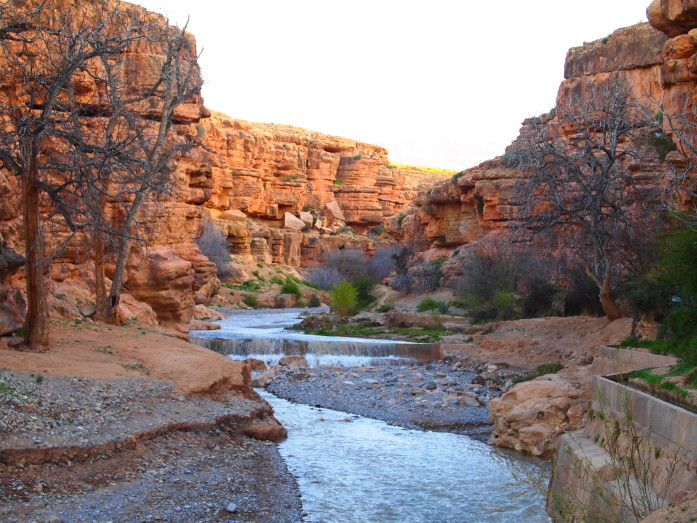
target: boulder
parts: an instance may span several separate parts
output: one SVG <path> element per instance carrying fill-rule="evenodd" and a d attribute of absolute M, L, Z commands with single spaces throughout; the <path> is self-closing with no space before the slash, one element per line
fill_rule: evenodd
<path fill-rule="evenodd" d="M 276 375 L 276 368 L 272 368 L 268 370 L 252 376 L 250 384 L 252 387 L 259 388 L 265 387 L 272 382 Z"/>
<path fill-rule="evenodd" d="M 220 324 L 216 324 L 206 321 L 200 320 L 193 318 L 189 324 L 189 330 L 217 330 L 221 328 Z"/>
<path fill-rule="evenodd" d="M 287 367 L 293 369 L 304 367 L 309 367 L 305 356 L 299 355 L 288 355 L 282 357 L 279 361 L 279 365 Z"/>
<path fill-rule="evenodd" d="M 199 320 L 210 321 L 216 321 L 224 319 L 226 317 L 225 314 L 201 304 L 195 305 L 194 317 Z"/>
<path fill-rule="evenodd" d="M 305 225 L 309 227 L 312 227 L 314 219 L 313 215 L 310 212 L 302 211 L 299 214 L 300 221 L 301 219 Z"/>
<path fill-rule="evenodd" d="M 290 213 L 286 212 L 283 218 L 283 228 L 291 230 L 300 231 L 306 227 L 306 224 L 300 219 Z"/>
<path fill-rule="evenodd" d="M 565 369 L 557 374 L 549 374 L 528 382 L 519 383 L 499 398 L 493 399 L 489 405 L 489 416 L 495 428 L 489 443 L 496 446 L 508 448 L 536 456 L 551 456 L 556 448 L 556 440 L 562 433 L 581 428 L 585 414 L 590 406 L 591 373 L 589 366 L 576 366 Z"/>
<path fill-rule="evenodd" d="M 247 215 L 243 212 L 237 209 L 230 209 L 221 213 L 218 219 L 226 221 L 239 222 L 243 222 L 247 220 Z"/>
<path fill-rule="evenodd" d="M 258 359 L 252 358 L 247 358 L 242 362 L 250 366 L 252 371 L 264 371 L 268 369 L 264 361 Z"/>
<path fill-rule="evenodd" d="M 331 225 L 337 222 L 342 222 L 342 224 L 345 224 L 346 220 L 345 216 L 338 202 L 334 201 L 330 201 L 325 204 L 325 212 L 327 216 L 328 220 L 328 224 Z"/>

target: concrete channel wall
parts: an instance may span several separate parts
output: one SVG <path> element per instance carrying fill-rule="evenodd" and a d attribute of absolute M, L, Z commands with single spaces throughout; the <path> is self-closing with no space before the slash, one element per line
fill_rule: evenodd
<path fill-rule="evenodd" d="M 646 393 L 626 386 L 601 376 L 593 376 L 593 386 L 596 396 L 593 401 L 593 409 L 597 412 L 603 412 L 615 419 L 621 420 L 626 417 L 625 409 L 631 409 L 632 418 L 637 425 L 647 431 L 653 438 L 666 440 L 684 450 L 697 456 L 697 415 L 677 406 Z"/>
<path fill-rule="evenodd" d="M 667 505 L 676 494 L 697 489 L 697 415 L 653 396 L 612 380 L 612 374 L 624 373 L 645 368 L 665 366 L 675 364 L 677 359 L 644 352 L 612 347 L 601 347 L 600 353 L 592 368 L 594 373 L 605 373 L 609 376 L 593 376 L 593 389 L 592 414 L 585 428 L 565 435 L 560 438 L 556 460 L 550 484 L 547 510 L 556 523 L 572 520 L 592 520 L 611 516 L 617 521 L 637 522 L 636 514 L 638 510 L 647 511 L 635 500 L 627 501 L 627 484 L 644 491 L 652 509 Z M 616 464 L 629 453 L 628 434 L 640 435 L 639 458 L 650 472 L 638 480 L 633 476 L 624 484 Z M 602 443 L 612 439 L 614 431 L 621 434 L 610 455 Z M 633 422 L 631 431 L 626 431 L 628 418 Z"/>

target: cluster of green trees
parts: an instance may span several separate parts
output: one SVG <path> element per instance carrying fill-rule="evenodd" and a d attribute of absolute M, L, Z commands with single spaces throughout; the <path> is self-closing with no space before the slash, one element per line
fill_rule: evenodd
<path fill-rule="evenodd" d="M 193 40 L 183 30 L 170 26 L 165 19 L 128 4 L 117 2 L 60 2 L 56 0 L 8 1 L 0 3 L 0 73 L 4 87 L 0 97 L 0 165 L 21 180 L 28 306 L 24 341 L 31 347 L 45 347 L 48 342 L 49 327 L 44 274 L 47 269 L 45 223 L 60 224 L 69 241 L 79 236 L 93 267 L 99 318 L 113 323 L 125 279 L 128 259 L 134 244 L 141 238 L 140 218 L 144 209 L 172 187 L 172 160 L 200 145 L 202 136 L 175 132 L 178 107 L 200 94 L 201 80 Z M 133 62 L 134 52 L 145 47 L 155 51 L 146 71 Z M 106 288 L 105 267 L 108 261 L 112 267 L 110 289 Z"/>

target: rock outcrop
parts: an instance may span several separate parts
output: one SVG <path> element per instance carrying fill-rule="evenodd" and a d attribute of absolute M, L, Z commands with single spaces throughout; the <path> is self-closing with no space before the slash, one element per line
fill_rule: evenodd
<path fill-rule="evenodd" d="M 574 366 L 555 374 L 546 375 L 531 381 L 518 384 L 499 398 L 493 399 L 489 406 L 490 417 L 495 428 L 489 443 L 496 446 L 508 448 L 536 456 L 552 456 L 555 450 L 556 438 L 567 431 L 579 429 L 583 426 L 585 415 L 590 405 L 591 395 L 590 366 Z"/>
<path fill-rule="evenodd" d="M 23 323 L 26 305 L 22 294 L 17 288 L 12 285 L 11 280 L 12 276 L 24 265 L 25 259 L 20 255 L 11 249 L 5 246 L 0 235 L 0 336 L 5 336 L 10 335 L 17 331 Z"/>
<path fill-rule="evenodd" d="M 386 150 L 381 147 L 285 125 L 255 123 L 234 119 L 214 111 L 203 123 L 206 133 L 205 143 L 211 151 L 211 197 L 203 204 L 228 240 L 228 247 L 234 255 L 262 263 L 280 263 L 296 266 L 321 259 L 324 252 L 341 248 L 357 248 L 369 253 L 375 250 L 375 242 L 353 232 L 364 233 L 370 228 L 381 226 L 388 217 L 406 208 L 422 188 L 451 175 L 445 171 L 427 171 L 413 167 L 401 167 L 389 163 Z"/>
<path fill-rule="evenodd" d="M 684 113 L 695 104 L 694 90 L 697 80 L 697 28 L 690 37 L 689 28 L 697 26 L 697 21 L 688 2 L 656 0 L 649 9 L 650 22 L 619 29 L 607 37 L 569 50 L 566 57 L 565 78 L 558 90 L 557 107 L 564 107 L 576 99 L 584 100 L 590 94 L 590 86 L 601 84 L 615 74 L 629 87 L 631 98 L 658 111 L 659 105 L 666 114 L 676 115 Z M 453 248 L 470 243 L 491 232 L 508 226 L 517 216 L 514 188 L 516 180 L 521 174 L 515 165 L 515 150 L 530 131 L 533 119 L 523 121 L 519 136 L 502 156 L 460 173 L 420 193 L 410 208 L 388 220 L 388 232 L 396 237 L 421 239 L 419 249 Z M 680 152 L 669 153 L 666 163 L 650 151 L 640 164 L 627 165 L 637 179 L 654 183 L 669 172 L 671 163 L 680 163 Z M 554 123 L 555 111 L 538 118 Z M 674 134 L 665 118 L 663 131 L 669 135 Z"/>

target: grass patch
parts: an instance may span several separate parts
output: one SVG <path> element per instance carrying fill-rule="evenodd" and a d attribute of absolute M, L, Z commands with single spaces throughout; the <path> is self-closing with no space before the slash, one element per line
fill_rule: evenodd
<path fill-rule="evenodd" d="M 435 300 L 431 298 L 425 298 L 418 304 L 417 309 L 418 312 L 434 311 L 438 311 L 444 313 L 448 312 L 449 305 L 443 301 Z"/>
<path fill-rule="evenodd" d="M 651 385 L 659 386 L 665 377 L 652 374 L 650 369 L 643 369 L 631 373 L 628 377 L 635 379 L 639 379 Z"/>
<path fill-rule="evenodd" d="M 323 336 L 343 336 L 384 338 L 390 335 L 398 335 L 406 337 L 410 341 L 416 341 L 428 343 L 432 343 L 440 341 L 442 336 L 450 334 L 449 332 L 438 328 L 432 328 L 365 326 L 346 323 L 335 324 L 332 328 L 323 327 L 316 329 L 307 329 L 303 331 L 307 334 L 313 334 Z"/>
<path fill-rule="evenodd" d="M 299 299 L 301 298 L 302 294 L 298 286 L 296 279 L 291 275 L 287 275 L 286 280 L 283 284 L 281 290 L 281 294 L 293 294 Z"/>
<path fill-rule="evenodd" d="M 252 294 L 246 294 L 243 298 L 243 303 L 248 306 L 254 309 L 255 309 L 259 308 L 259 303 L 258 298 L 256 295 Z"/>

